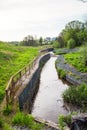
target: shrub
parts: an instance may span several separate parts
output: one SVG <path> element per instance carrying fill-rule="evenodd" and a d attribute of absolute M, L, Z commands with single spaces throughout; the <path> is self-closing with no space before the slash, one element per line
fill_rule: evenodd
<path fill-rule="evenodd" d="M 65 102 L 70 103 L 74 105 L 76 105 L 82 107 L 82 108 L 87 107 L 87 85 L 86 84 L 82 84 L 82 85 L 76 87 L 72 86 L 70 87 L 66 90 L 65 91 L 63 94 L 63 98 Z"/>
<path fill-rule="evenodd" d="M 66 71 L 62 69 L 57 69 L 58 74 L 60 78 L 65 79 L 66 77 Z"/>
<path fill-rule="evenodd" d="M 69 41 L 68 39 L 67 47 L 70 48 L 74 48 L 76 45 L 76 43 L 74 39 L 72 37 Z"/>

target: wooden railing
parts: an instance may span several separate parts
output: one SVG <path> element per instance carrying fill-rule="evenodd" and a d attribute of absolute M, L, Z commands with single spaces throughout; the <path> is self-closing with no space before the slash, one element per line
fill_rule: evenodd
<path fill-rule="evenodd" d="M 21 78 L 25 75 L 29 75 L 31 70 L 32 68 L 33 70 L 34 65 L 35 67 L 36 62 L 40 55 L 40 53 L 33 61 L 20 70 L 14 75 L 11 77 L 9 81 L 5 91 L 6 91 L 6 104 L 8 107 L 8 104 L 14 101 L 14 97 L 16 92 L 18 88 L 16 87 L 18 87 L 17 83 L 20 82 L 18 83 L 22 85 L 22 82 Z"/>

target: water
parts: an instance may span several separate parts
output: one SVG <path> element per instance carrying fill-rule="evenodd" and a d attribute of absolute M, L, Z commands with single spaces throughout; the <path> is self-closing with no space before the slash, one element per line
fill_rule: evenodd
<path fill-rule="evenodd" d="M 58 77 L 55 67 L 55 63 L 56 57 L 51 57 L 47 62 L 43 68 L 41 73 L 40 82 L 39 89 L 34 103 L 32 111 L 32 115 L 43 118 L 47 120 L 49 120 L 56 123 L 58 122 L 58 117 L 61 113 L 62 114 L 66 115 L 68 112 L 64 107 L 62 96 L 63 91 L 68 88 L 68 85 L 64 84 L 63 83 Z"/>

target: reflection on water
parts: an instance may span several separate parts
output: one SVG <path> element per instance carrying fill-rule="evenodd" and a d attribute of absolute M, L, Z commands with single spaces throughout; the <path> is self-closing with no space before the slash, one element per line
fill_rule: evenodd
<path fill-rule="evenodd" d="M 32 112 L 32 115 L 40 117 L 45 119 L 48 120 L 52 121 L 56 123 L 58 122 L 58 115 L 63 114 L 67 115 L 66 114 L 68 113 L 67 109 L 66 111 L 63 104 L 62 95 L 63 91 L 67 88 L 69 87 L 65 84 L 64 85 L 60 79 L 58 79 L 57 73 L 55 67 L 55 63 L 56 57 L 51 57 L 50 59 L 45 65 L 42 70 L 40 80 L 40 84 L 38 93 L 35 100 Z"/>

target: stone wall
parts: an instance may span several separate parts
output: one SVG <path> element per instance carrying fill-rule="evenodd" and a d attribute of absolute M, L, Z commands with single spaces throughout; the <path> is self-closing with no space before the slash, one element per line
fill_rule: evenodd
<path fill-rule="evenodd" d="M 36 95 L 39 87 L 39 83 L 40 75 L 42 68 L 46 62 L 48 59 L 49 61 L 50 55 L 49 53 L 41 57 L 39 61 L 38 66 L 33 74 L 29 80 L 29 82 L 18 98 L 19 102 L 19 106 L 20 110 L 25 111 L 29 113 L 31 113 L 33 102 Z"/>

